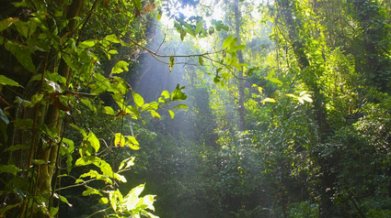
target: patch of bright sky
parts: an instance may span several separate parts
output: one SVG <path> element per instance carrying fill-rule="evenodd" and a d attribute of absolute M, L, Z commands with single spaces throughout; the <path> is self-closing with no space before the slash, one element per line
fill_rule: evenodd
<path fill-rule="evenodd" d="M 226 12 L 224 5 L 224 0 L 200 0 L 199 5 L 201 5 L 197 7 L 188 6 L 182 7 L 171 8 L 171 14 L 177 14 L 181 13 L 185 16 L 188 17 L 200 15 L 206 13 L 199 10 L 204 10 L 200 6 L 204 7 L 209 8 L 210 11 L 209 16 L 202 16 L 208 28 L 211 24 L 212 20 L 223 20 Z M 202 38 L 198 39 L 196 43 L 198 44 L 201 49 L 209 50 L 213 49 L 212 45 L 215 44 L 213 39 L 211 37 Z M 169 30 L 169 31 L 174 30 L 174 24 L 173 20 L 167 17 L 164 12 L 161 18 L 160 22 L 163 26 Z M 260 12 L 255 9 L 250 12 L 251 16 L 254 20 L 252 21 L 260 20 L 261 16 Z M 269 3 L 269 4 L 274 2 L 274 0 L 252 0 L 252 4 L 255 5 L 265 4 Z"/>

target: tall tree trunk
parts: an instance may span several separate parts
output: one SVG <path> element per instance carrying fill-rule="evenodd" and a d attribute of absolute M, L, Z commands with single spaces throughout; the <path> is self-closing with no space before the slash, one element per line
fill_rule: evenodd
<path fill-rule="evenodd" d="M 245 129 L 245 113 L 244 100 L 245 102 L 244 95 L 244 90 L 245 86 L 243 74 L 243 67 L 240 67 L 238 74 L 238 100 L 239 108 L 238 106 L 239 120 L 239 130 L 242 131 Z M 235 24 L 235 35 L 237 39 L 237 42 L 240 46 L 241 42 L 240 30 L 241 24 L 241 15 L 239 5 L 239 0 L 234 0 L 234 4 Z M 239 61 L 240 65 L 244 63 L 243 54 L 241 50 L 237 50 L 237 57 Z"/>
<path fill-rule="evenodd" d="M 303 81 L 311 90 L 313 92 L 314 108 L 315 115 L 314 120 L 316 121 L 318 128 L 318 133 L 319 143 L 324 144 L 331 133 L 331 129 L 327 121 L 326 112 L 323 95 L 320 88 L 316 82 L 316 72 L 312 72 L 318 70 L 311 65 L 305 53 L 305 45 L 300 37 L 298 33 L 298 28 L 300 28 L 295 18 L 295 2 L 288 0 L 277 0 L 279 8 L 279 13 L 284 20 L 287 27 L 289 39 L 300 68 L 303 73 Z M 320 209 L 319 213 L 321 218 L 329 218 L 334 217 L 335 213 L 333 206 L 333 202 L 331 201 L 333 194 L 333 187 L 336 177 L 330 170 L 330 163 L 318 155 L 316 155 L 315 160 L 320 167 L 322 175 L 320 178 Z"/>

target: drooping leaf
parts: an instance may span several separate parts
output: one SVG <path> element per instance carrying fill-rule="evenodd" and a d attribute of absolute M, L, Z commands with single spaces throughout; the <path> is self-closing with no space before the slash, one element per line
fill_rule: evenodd
<path fill-rule="evenodd" d="M 10 41 L 6 41 L 5 46 L 6 49 L 11 52 L 18 61 L 24 68 L 33 73 L 37 70 L 36 69 L 32 60 L 31 56 L 31 52 L 29 48 L 23 45 L 16 42 Z"/>
<path fill-rule="evenodd" d="M 173 101 L 178 100 L 186 100 L 187 96 L 182 90 L 186 87 L 182 86 L 182 88 L 178 83 L 175 89 L 171 94 L 171 98 Z"/>
<path fill-rule="evenodd" d="M 97 195 L 102 196 L 102 193 L 97 189 L 89 187 L 87 187 L 86 190 L 85 189 L 82 193 L 82 196 L 84 196 Z"/>
<path fill-rule="evenodd" d="M 175 59 L 174 56 L 170 56 L 169 59 L 169 64 L 168 65 L 170 73 L 173 69 L 175 63 Z"/>
<path fill-rule="evenodd" d="M 139 107 L 142 107 L 143 106 L 145 102 L 144 103 L 144 98 L 139 94 L 135 92 L 132 92 L 133 99 L 135 104 Z"/>
<path fill-rule="evenodd" d="M 204 64 L 204 61 L 202 57 L 203 56 L 199 56 L 198 61 L 201 66 L 205 65 Z"/>
<path fill-rule="evenodd" d="M 175 117 L 175 112 L 171 110 L 168 110 L 169 115 L 171 119 L 174 119 Z"/>
<path fill-rule="evenodd" d="M 7 148 L 5 151 L 9 151 L 11 152 L 19 150 L 25 150 L 29 149 L 29 145 L 25 144 L 16 144 L 14 145 L 13 145 Z"/>
<path fill-rule="evenodd" d="M 61 202 L 66 204 L 70 207 L 74 206 L 73 205 L 69 203 L 68 199 L 67 198 L 63 196 L 58 194 L 59 193 L 54 193 L 54 194 L 53 196 L 61 201 Z"/>
<path fill-rule="evenodd" d="M 130 157 L 128 158 L 127 158 L 122 161 L 121 162 L 119 166 L 118 170 L 126 169 L 132 166 L 134 166 L 135 162 L 133 161 L 135 161 L 135 157 Z"/>
<path fill-rule="evenodd" d="M 17 18 L 11 17 L 7 17 L 9 18 L 6 18 L 0 21 L 0 32 L 8 28 L 13 24 L 19 21 L 19 19 Z"/>
<path fill-rule="evenodd" d="M 23 171 L 21 169 L 14 165 L 10 164 L 5 164 L 7 165 L 0 165 L 0 173 L 8 173 L 14 175 L 16 175 L 18 172 Z"/>
<path fill-rule="evenodd" d="M 117 62 L 112 69 L 111 73 L 114 74 L 119 74 L 123 72 L 127 72 L 129 69 L 128 70 L 129 63 L 126 62 L 122 60 L 121 60 Z"/>
<path fill-rule="evenodd" d="M 99 140 L 94 133 L 90 131 L 85 139 L 85 141 L 86 139 L 95 151 L 96 152 L 98 152 L 100 148 L 100 144 Z"/>
<path fill-rule="evenodd" d="M 114 146 L 124 147 L 125 145 L 125 137 L 120 133 L 116 133 L 114 139 Z"/>
<path fill-rule="evenodd" d="M 131 148 L 133 150 L 139 150 L 140 148 L 139 143 L 135 137 L 133 136 L 126 136 L 126 142 L 130 149 Z"/>
<path fill-rule="evenodd" d="M 165 99 L 169 99 L 170 98 L 170 94 L 169 91 L 165 90 L 163 90 L 161 94 L 161 96 L 165 98 Z"/>
<path fill-rule="evenodd" d="M 128 211 L 132 211 L 132 210 L 136 209 L 136 207 L 139 202 L 139 197 L 140 195 L 143 191 L 145 187 L 145 184 L 141 184 L 137 186 L 130 190 L 128 194 L 124 197 L 124 203 L 126 204 L 126 208 Z"/>
<path fill-rule="evenodd" d="M 12 86 L 21 87 L 21 85 L 17 82 L 3 75 L 0 75 L 0 85 Z"/>
<path fill-rule="evenodd" d="M 150 113 L 152 117 L 157 119 L 161 119 L 161 118 L 160 114 L 156 111 L 154 110 L 150 110 Z"/>

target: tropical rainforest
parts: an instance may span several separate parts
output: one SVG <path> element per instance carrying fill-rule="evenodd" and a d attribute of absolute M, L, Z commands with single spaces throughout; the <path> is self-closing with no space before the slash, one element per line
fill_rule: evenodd
<path fill-rule="evenodd" d="M 92 217 L 181 218 L 391 218 L 391 1 L 384 0 L 0 0 L 0 218 Z"/>

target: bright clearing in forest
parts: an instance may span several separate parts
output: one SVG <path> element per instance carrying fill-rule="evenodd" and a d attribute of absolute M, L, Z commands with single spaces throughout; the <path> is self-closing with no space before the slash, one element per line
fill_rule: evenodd
<path fill-rule="evenodd" d="M 391 2 L 386 0 L 171 0 L 68 0 L 56 1 L 12 0 L 0 2 L 0 171 L 0 217 L 75 217 L 252 218 L 337 218 L 342 217 L 391 218 Z"/>

